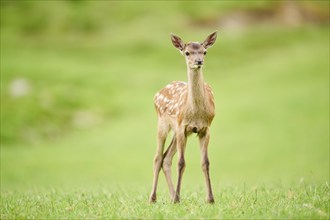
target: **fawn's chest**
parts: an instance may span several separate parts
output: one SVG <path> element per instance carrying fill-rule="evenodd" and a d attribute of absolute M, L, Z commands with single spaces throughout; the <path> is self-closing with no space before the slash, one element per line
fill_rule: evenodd
<path fill-rule="evenodd" d="M 189 104 L 183 109 L 182 110 L 182 114 L 181 123 L 186 129 L 186 133 L 197 133 L 202 130 L 210 126 L 212 121 L 214 117 L 214 105 L 207 103 L 205 99 L 203 102 L 193 104 L 193 105 Z"/>

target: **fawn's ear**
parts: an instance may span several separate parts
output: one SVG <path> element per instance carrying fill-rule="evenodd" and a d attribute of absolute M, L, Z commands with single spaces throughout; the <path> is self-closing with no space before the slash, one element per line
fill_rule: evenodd
<path fill-rule="evenodd" d="M 204 47 L 206 49 L 210 47 L 215 43 L 217 36 L 217 31 L 214 32 L 208 36 L 202 44 Z"/>
<path fill-rule="evenodd" d="M 185 45 L 181 38 L 171 33 L 171 40 L 174 46 L 181 51 L 184 49 Z"/>

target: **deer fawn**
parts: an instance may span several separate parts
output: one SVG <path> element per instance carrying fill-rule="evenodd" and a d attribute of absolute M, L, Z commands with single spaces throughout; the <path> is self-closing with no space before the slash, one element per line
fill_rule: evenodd
<path fill-rule="evenodd" d="M 184 156 L 187 138 L 191 133 L 197 133 L 199 138 L 201 154 L 201 164 L 205 177 L 207 192 L 207 202 L 214 203 L 214 199 L 211 186 L 209 171 L 208 147 L 210 135 L 209 128 L 215 115 L 215 110 L 213 92 L 209 85 L 204 83 L 202 69 L 207 49 L 215 43 L 217 35 L 217 31 L 208 36 L 203 43 L 194 42 L 184 43 L 180 37 L 171 34 L 171 39 L 174 46 L 178 49 L 185 58 L 188 72 L 188 83 L 175 81 L 168 85 L 157 93 L 154 98 L 154 102 L 158 117 L 158 145 L 154 160 L 154 174 L 152 190 L 149 201 L 156 202 L 156 193 L 159 173 L 161 168 L 163 169 L 171 196 L 172 201 L 176 203 L 180 201 L 180 192 L 182 177 L 185 167 L 185 158 Z M 174 190 L 171 174 L 171 169 L 172 159 L 177 150 L 178 154 L 178 178 L 176 190 Z M 163 153 L 166 138 L 170 130 L 173 130 L 173 138 L 167 150 Z"/>

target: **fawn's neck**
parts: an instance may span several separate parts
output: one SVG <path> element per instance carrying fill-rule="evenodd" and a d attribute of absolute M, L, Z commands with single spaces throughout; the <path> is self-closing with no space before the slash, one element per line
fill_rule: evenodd
<path fill-rule="evenodd" d="M 194 69 L 192 69 L 188 68 L 188 100 L 187 100 L 191 108 L 194 109 L 203 108 L 205 97 L 204 99 L 205 94 L 204 89 L 204 81 L 203 77 L 202 68 Z"/>

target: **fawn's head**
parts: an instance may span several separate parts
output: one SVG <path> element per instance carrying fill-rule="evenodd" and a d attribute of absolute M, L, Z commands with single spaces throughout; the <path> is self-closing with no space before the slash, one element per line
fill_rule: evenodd
<path fill-rule="evenodd" d="M 173 34 L 171 34 L 171 39 L 173 44 L 176 48 L 180 50 L 181 54 L 185 56 L 185 58 L 188 68 L 193 69 L 198 69 L 202 67 L 204 63 L 204 58 L 207 52 L 207 49 L 212 46 L 215 42 L 217 37 L 217 32 L 214 32 L 208 36 L 202 43 L 196 42 L 190 42 L 186 44 L 183 42 L 181 38 Z"/>

